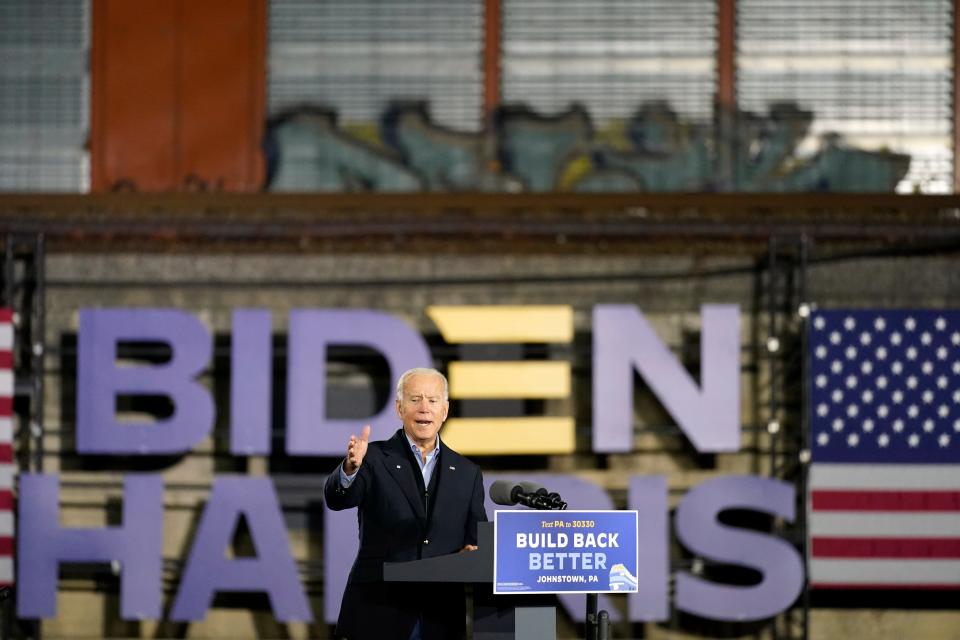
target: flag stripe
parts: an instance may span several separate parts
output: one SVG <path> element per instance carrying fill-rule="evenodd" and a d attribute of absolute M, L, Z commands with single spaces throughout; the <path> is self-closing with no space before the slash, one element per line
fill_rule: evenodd
<path fill-rule="evenodd" d="M 960 511 L 960 491 L 876 491 L 868 492 L 860 491 L 818 490 L 812 492 L 811 499 L 812 508 L 817 511 Z"/>
<path fill-rule="evenodd" d="M 812 554 L 818 558 L 960 558 L 960 539 L 950 538 L 919 539 L 915 538 L 857 538 L 835 537 L 813 537 L 812 542 Z"/>
<path fill-rule="evenodd" d="M 0 557 L 0 584 L 5 585 L 9 585 L 13 583 L 13 557 Z"/>
<path fill-rule="evenodd" d="M 15 475 L 15 467 L 11 464 L 0 464 L 0 489 L 12 489 L 13 485 L 13 479 Z"/>
<path fill-rule="evenodd" d="M 825 536 L 862 536 L 868 534 L 874 537 L 908 537 L 933 538 L 956 537 L 960 531 L 960 514 L 954 513 L 922 512 L 902 512 L 898 513 L 878 512 L 857 513 L 837 512 L 816 512 L 811 518 L 809 533 L 812 537 Z"/>
<path fill-rule="evenodd" d="M 960 590 L 960 309 L 836 309 L 815 311 L 810 320 L 807 395 L 812 464 L 809 475 L 808 516 L 809 584 L 814 588 L 877 589 L 935 588 Z"/>
<path fill-rule="evenodd" d="M 815 583 L 844 583 L 850 585 L 915 585 L 924 583 L 960 586 L 960 560 L 926 560 L 897 558 L 899 559 L 811 559 L 810 564 L 810 582 Z"/>
<path fill-rule="evenodd" d="M 837 489 L 918 490 L 948 489 L 960 490 L 960 469 L 957 465 L 919 464 L 884 464 L 880 469 L 875 465 L 817 463 L 811 466 L 810 477 L 810 488 L 815 489 Z"/>
<path fill-rule="evenodd" d="M 16 471 L 14 463 L 13 424 L 12 416 L 15 392 L 14 360 L 13 347 L 15 333 L 12 324 L 13 312 L 9 309 L 0 309 L 0 585 L 12 585 L 14 576 L 13 556 L 15 555 L 15 517 L 14 513 L 15 501 L 13 490 Z"/>

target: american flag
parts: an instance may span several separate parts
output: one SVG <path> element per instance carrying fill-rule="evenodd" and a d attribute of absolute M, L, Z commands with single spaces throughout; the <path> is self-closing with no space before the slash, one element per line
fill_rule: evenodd
<path fill-rule="evenodd" d="M 960 588 L 960 311 L 912 310 L 828 310 L 812 314 L 809 335 L 811 390 L 809 536 L 809 578 L 813 588 Z"/>
<path fill-rule="evenodd" d="M 14 385 L 13 350 L 14 337 L 13 314 L 10 309 L 0 308 L 0 587 L 13 584 L 14 514 L 14 504 L 13 491 L 15 472 L 12 432 Z"/>

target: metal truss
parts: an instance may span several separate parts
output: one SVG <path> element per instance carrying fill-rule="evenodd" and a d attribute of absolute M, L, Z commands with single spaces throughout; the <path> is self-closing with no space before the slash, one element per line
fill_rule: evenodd
<path fill-rule="evenodd" d="M 757 365 L 761 372 L 757 406 L 760 424 L 764 425 L 769 443 L 767 466 L 769 476 L 793 484 L 796 491 L 795 518 L 793 522 L 774 520 L 774 530 L 799 550 L 806 566 L 807 550 L 807 516 L 806 505 L 808 464 L 810 457 L 805 399 L 808 393 L 806 377 L 806 322 L 812 309 L 806 292 L 809 241 L 806 235 L 784 237 L 774 235 L 769 238 L 768 253 L 758 264 L 755 318 L 757 322 L 754 333 L 757 339 Z M 774 618 L 770 627 L 774 639 L 807 639 L 809 635 L 809 589 L 805 583 L 803 592 L 793 606 Z"/>

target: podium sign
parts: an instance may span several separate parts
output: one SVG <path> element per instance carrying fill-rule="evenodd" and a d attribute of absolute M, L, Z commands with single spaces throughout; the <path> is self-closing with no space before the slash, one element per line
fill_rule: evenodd
<path fill-rule="evenodd" d="M 495 512 L 494 594 L 533 593 L 618 593 L 637 592 L 638 552 L 637 541 L 638 515 L 636 511 L 555 511 L 499 510 Z"/>

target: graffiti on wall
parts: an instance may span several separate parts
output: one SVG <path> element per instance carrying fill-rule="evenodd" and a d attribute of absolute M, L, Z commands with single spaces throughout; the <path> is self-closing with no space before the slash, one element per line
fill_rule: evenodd
<path fill-rule="evenodd" d="M 474 133 L 450 129 L 432 121 L 427 103 L 399 102 L 387 106 L 378 123 L 361 132 L 340 126 L 335 111 L 318 108 L 299 108 L 280 114 L 269 121 L 264 145 L 267 164 L 266 191 L 365 191 L 604 192 L 811 192 L 892 192 L 909 169 L 909 155 L 853 148 L 836 134 L 824 135 L 815 154 L 800 154 L 799 147 L 807 137 L 815 115 L 791 103 L 773 104 L 764 115 L 742 111 L 726 113 L 719 109 L 711 126 L 685 121 L 665 102 L 643 103 L 630 118 L 598 130 L 587 110 L 576 104 L 560 114 L 544 115 L 520 104 L 498 108 L 487 130 Z"/>

